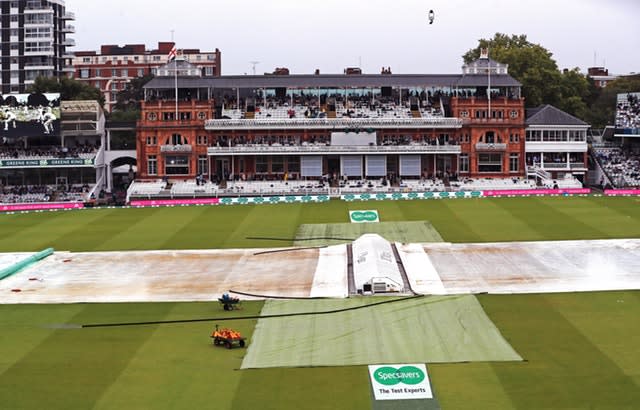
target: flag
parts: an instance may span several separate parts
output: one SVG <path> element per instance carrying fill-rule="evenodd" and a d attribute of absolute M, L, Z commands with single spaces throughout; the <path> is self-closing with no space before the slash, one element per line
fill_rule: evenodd
<path fill-rule="evenodd" d="M 168 61 L 174 61 L 177 55 L 177 49 L 175 45 L 175 43 L 169 52 L 167 57 L 168 59 Z"/>

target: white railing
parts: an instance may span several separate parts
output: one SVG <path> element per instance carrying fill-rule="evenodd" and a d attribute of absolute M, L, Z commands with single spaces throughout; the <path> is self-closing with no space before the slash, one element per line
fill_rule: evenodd
<path fill-rule="evenodd" d="M 205 130 L 245 129 L 270 129 L 281 128 L 295 129 L 358 128 L 362 129 L 371 128 L 462 128 L 462 121 L 457 118 L 442 118 L 432 117 L 430 118 L 327 118 L 302 119 L 298 118 L 286 119 L 217 119 L 205 121 Z"/>
<path fill-rule="evenodd" d="M 502 151 L 506 150 L 508 144 L 504 143 L 477 143 L 475 144 L 476 150 L 491 151 Z"/>
<path fill-rule="evenodd" d="M 538 165 L 537 164 L 533 166 L 527 166 L 527 176 L 534 176 L 543 179 L 551 179 L 551 174 L 543 169 Z"/>
<path fill-rule="evenodd" d="M 343 146 L 315 144 L 308 145 L 283 146 L 273 145 L 238 145 L 230 147 L 226 146 L 216 146 L 208 148 L 208 154 L 213 155 L 220 154 L 224 154 L 228 155 L 237 154 L 247 155 L 252 154 L 273 154 L 282 153 L 287 154 L 298 153 L 364 153 L 440 153 L 457 154 L 461 153 L 461 147 L 457 145 L 410 145 L 356 146 Z"/>

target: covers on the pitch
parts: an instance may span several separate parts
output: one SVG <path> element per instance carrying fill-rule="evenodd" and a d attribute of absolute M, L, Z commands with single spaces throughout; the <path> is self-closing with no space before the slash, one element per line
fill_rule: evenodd
<path fill-rule="evenodd" d="M 506 341 L 488 317 L 475 297 L 471 295 L 455 296 L 437 296 L 417 298 L 336 313 L 260 319 L 257 325 L 241 368 L 366 365 L 380 363 L 425 363 L 479 361 L 517 361 L 522 359 Z M 319 312 L 360 306 L 382 301 L 382 298 L 361 298 L 348 299 L 325 299 L 315 300 L 267 301 L 262 312 L 262 316 L 277 314 L 314 311 Z"/>

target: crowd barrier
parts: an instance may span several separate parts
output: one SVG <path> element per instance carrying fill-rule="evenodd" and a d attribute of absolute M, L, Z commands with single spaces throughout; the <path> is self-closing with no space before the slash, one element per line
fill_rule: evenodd
<path fill-rule="evenodd" d="M 591 193 L 591 189 L 587 188 L 570 188 L 566 189 L 534 189 L 512 190 L 482 190 L 483 196 L 487 197 L 510 196 L 520 196 L 543 195 L 582 195 Z"/>
<path fill-rule="evenodd" d="M 348 201 L 389 200 L 402 200 L 425 199 L 436 199 L 459 198 L 475 198 L 483 196 L 481 191 L 459 191 L 457 192 L 420 192 L 388 193 L 380 193 L 372 194 L 368 193 L 356 194 L 349 194 L 341 195 L 341 200 Z"/>
<path fill-rule="evenodd" d="M 139 200 L 131 201 L 130 205 L 134 207 L 165 206 L 196 205 L 239 205 L 288 203 L 325 202 L 330 200 L 329 195 L 282 195 L 284 196 L 250 197 L 230 197 L 199 199 L 178 199 L 156 200 Z"/>
<path fill-rule="evenodd" d="M 219 202 L 219 198 L 201 198 L 196 199 L 169 199 L 147 200 L 134 200 L 130 202 L 130 205 L 136 207 L 162 206 L 183 205 L 217 205 Z"/>
<path fill-rule="evenodd" d="M 15 211 L 48 210 L 63 209 L 79 209 L 84 207 L 84 204 L 81 202 L 67 202 L 63 203 L 31 203 L 9 204 L 0 204 L 0 211 L 4 211 L 8 212 Z"/>
<path fill-rule="evenodd" d="M 633 196 L 640 195 L 640 189 L 609 189 L 604 191 L 604 194 L 608 196 Z"/>
<path fill-rule="evenodd" d="M 392 200 L 439 199 L 472 198 L 511 196 L 572 195 L 581 195 L 590 194 L 591 190 L 587 188 L 572 188 L 570 189 L 540 189 L 467 191 L 445 192 L 401 192 L 389 193 L 352 193 L 340 195 L 340 200 L 347 201 Z M 199 205 L 249 205 L 289 203 L 325 202 L 331 200 L 329 195 L 278 195 L 273 196 L 237 197 L 173 199 L 160 199 L 134 200 L 129 204 L 133 207 L 176 206 Z M 84 203 L 33 203 L 31 204 L 14 204 L 0 205 L 0 211 L 19 211 L 65 209 L 75 209 L 84 208 Z M 640 195 L 640 190 L 606 190 L 604 195 Z"/>

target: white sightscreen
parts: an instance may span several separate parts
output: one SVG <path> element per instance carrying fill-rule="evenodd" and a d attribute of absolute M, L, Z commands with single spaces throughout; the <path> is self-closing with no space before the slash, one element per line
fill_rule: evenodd
<path fill-rule="evenodd" d="M 376 133 L 358 132 L 360 133 L 351 132 L 347 133 L 343 132 L 331 132 L 331 146 L 361 146 L 376 145 Z"/>
<path fill-rule="evenodd" d="M 386 155 L 366 155 L 366 167 L 365 176 L 378 176 L 382 177 L 386 175 Z"/>
<path fill-rule="evenodd" d="M 421 176 L 421 155 L 400 155 L 400 176 Z"/>
<path fill-rule="evenodd" d="M 301 177 L 318 177 L 322 176 L 322 156 L 300 156 L 301 168 Z"/>
<path fill-rule="evenodd" d="M 342 170 L 341 174 L 345 176 L 353 176 L 362 177 L 362 156 L 358 155 L 352 156 L 341 156 L 341 170 Z"/>

